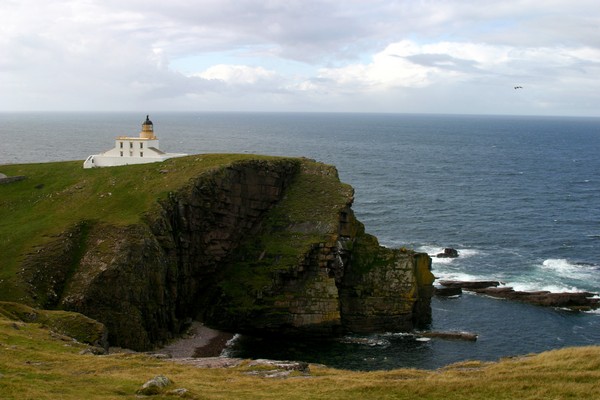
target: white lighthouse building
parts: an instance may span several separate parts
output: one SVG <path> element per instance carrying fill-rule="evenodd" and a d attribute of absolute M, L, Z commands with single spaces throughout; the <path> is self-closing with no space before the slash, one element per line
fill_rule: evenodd
<path fill-rule="evenodd" d="M 138 137 L 120 136 L 116 138 L 114 148 L 103 153 L 89 156 L 83 163 L 83 168 L 106 167 L 133 164 L 140 164 L 165 161 L 170 158 L 185 156 L 188 154 L 174 153 L 165 153 L 159 149 L 159 141 L 154 132 L 153 125 L 148 115 L 142 125 L 142 129 Z"/>

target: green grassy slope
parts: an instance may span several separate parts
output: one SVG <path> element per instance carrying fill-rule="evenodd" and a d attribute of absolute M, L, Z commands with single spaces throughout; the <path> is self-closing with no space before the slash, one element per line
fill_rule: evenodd
<path fill-rule="evenodd" d="M 81 161 L 0 166 L 0 172 L 10 176 L 26 175 L 25 180 L 0 186 L 0 300 L 18 301 L 30 303 L 20 282 L 16 277 L 23 256 L 80 221 L 97 220 L 118 226 L 135 223 L 163 197 L 186 184 L 191 178 L 204 172 L 223 167 L 233 162 L 252 159 L 274 159 L 274 157 L 230 154 L 226 155 L 213 154 L 191 156 L 173 159 L 160 163 L 83 170 Z"/>

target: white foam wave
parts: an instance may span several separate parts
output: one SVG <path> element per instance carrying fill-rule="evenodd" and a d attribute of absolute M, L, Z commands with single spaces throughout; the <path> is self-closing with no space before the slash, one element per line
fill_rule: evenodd
<path fill-rule="evenodd" d="M 432 264 L 440 265 L 441 264 L 453 264 L 451 263 L 455 260 L 452 258 L 439 258 L 434 255 L 436 254 L 429 254 L 432 259 Z"/>
<path fill-rule="evenodd" d="M 535 265 L 530 274 L 508 278 L 507 286 L 511 286 L 515 291 L 548 291 L 556 293 L 565 292 L 584 292 L 588 291 L 595 292 L 599 290 L 594 287 L 600 286 L 599 275 L 599 266 L 594 264 L 586 264 L 573 262 L 567 259 L 558 258 L 554 259 L 546 259 L 540 264 Z"/>
<path fill-rule="evenodd" d="M 561 283 L 551 284 L 545 284 L 541 282 L 520 282 L 507 282 L 506 286 L 512 287 L 516 291 L 522 291 L 526 292 L 537 291 L 548 291 L 553 293 L 572 292 L 582 292 L 586 291 L 574 286 L 559 284 Z"/>
<path fill-rule="evenodd" d="M 470 257 L 486 255 L 482 250 L 468 248 L 464 249 L 458 248 L 459 254 L 458 259 L 434 257 L 444 249 L 434 245 L 423 245 L 416 250 L 426 252 L 432 256 L 433 267 L 432 269 L 437 281 L 446 280 L 471 281 L 486 280 L 495 280 L 508 287 L 512 287 L 516 291 L 547 291 L 555 293 L 568 292 L 600 292 L 600 265 L 596 263 L 582 263 L 562 258 L 550 258 L 523 268 L 518 271 L 514 270 L 497 270 L 495 275 L 478 275 L 478 269 L 467 268 L 467 265 L 455 260 L 459 260 Z"/>
<path fill-rule="evenodd" d="M 503 286 L 512 288 L 516 291 L 532 292 L 533 291 L 547 291 L 555 293 L 570 292 L 584 292 L 589 290 L 561 282 L 560 279 L 554 279 L 539 277 L 513 277 L 491 276 L 485 276 L 466 273 L 462 271 L 448 271 L 450 270 L 438 271 L 433 271 L 437 281 L 449 280 L 454 281 L 488 281 L 486 280 L 498 281 Z"/>
<path fill-rule="evenodd" d="M 382 335 L 382 336 L 391 337 L 413 337 L 414 335 L 414 333 L 410 332 L 387 332 Z"/>
<path fill-rule="evenodd" d="M 598 265 L 589 263 L 575 263 L 565 259 L 547 259 L 538 267 L 545 273 L 550 273 L 560 278 L 565 278 L 573 280 L 580 280 L 588 283 L 597 282 L 598 280 L 600 267 Z"/>
<path fill-rule="evenodd" d="M 434 245 L 423 245 L 416 248 L 415 251 L 427 253 L 431 257 L 433 262 L 439 264 L 448 264 L 455 260 L 454 258 L 439 258 L 435 256 L 438 254 L 444 252 L 444 248 Z M 460 248 L 456 248 L 460 258 L 467 258 L 472 257 L 477 255 L 486 254 L 482 251 L 477 249 L 467 248 L 462 248 L 458 247 Z"/>
<path fill-rule="evenodd" d="M 475 249 L 463 248 L 465 249 L 459 249 L 459 256 L 465 258 L 466 258 L 478 255 L 485 255 L 485 252 Z"/>
<path fill-rule="evenodd" d="M 423 246 L 416 247 L 415 250 L 419 252 L 423 252 L 428 254 L 432 254 L 439 249 L 439 246 L 425 245 L 421 245 Z"/>
<path fill-rule="evenodd" d="M 434 271 L 433 272 L 436 277 L 438 281 L 446 280 L 455 281 L 473 281 L 490 280 L 490 278 L 477 275 L 470 274 L 460 271 Z"/>
<path fill-rule="evenodd" d="M 363 337 L 347 336 L 342 338 L 338 339 L 339 342 L 345 344 L 351 344 L 364 345 L 372 347 L 378 346 L 382 346 L 386 347 L 390 345 L 390 342 L 386 339 L 370 337 Z"/>
<path fill-rule="evenodd" d="M 569 262 L 568 260 L 564 259 L 547 259 L 543 261 L 541 268 L 543 269 L 550 270 L 560 275 L 572 275 L 573 273 L 577 273 L 578 266 Z"/>
<path fill-rule="evenodd" d="M 241 337 L 241 335 L 239 334 L 234 334 L 234 336 L 226 342 L 226 344 L 219 356 L 220 357 L 229 357 L 231 356 L 232 348 L 235 344 Z"/>

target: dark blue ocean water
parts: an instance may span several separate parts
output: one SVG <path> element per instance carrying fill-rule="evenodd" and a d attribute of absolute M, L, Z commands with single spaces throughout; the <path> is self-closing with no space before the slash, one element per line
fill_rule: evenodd
<path fill-rule="evenodd" d="M 388 247 L 404 246 L 434 254 L 444 247 L 457 247 L 461 256 L 456 259 L 434 260 L 434 274 L 441 279 L 498 279 L 519 290 L 585 290 L 600 293 L 600 119 L 529 117 L 356 114 L 157 113 L 150 116 L 164 151 L 189 153 L 226 152 L 305 156 L 338 166 L 341 179 L 356 188 L 355 212 L 366 228 Z M 600 344 L 600 313 L 574 313 L 466 294 L 456 299 L 433 299 L 433 330 L 468 330 L 480 334 L 475 343 L 438 340 L 423 342 L 392 332 L 372 337 L 377 345 L 343 343 L 339 341 L 316 343 L 269 340 L 266 346 L 260 339 L 240 338 L 231 351 L 237 355 L 270 358 L 302 359 L 342 368 L 381 369 L 400 367 L 436 368 L 452 362 L 469 359 L 494 360 L 504 357 L 575 345 Z M 0 115 L 0 164 L 84 159 L 88 156 L 111 148 L 116 135 L 136 135 L 145 116 L 127 113 L 96 114 L 26 113 Z"/>

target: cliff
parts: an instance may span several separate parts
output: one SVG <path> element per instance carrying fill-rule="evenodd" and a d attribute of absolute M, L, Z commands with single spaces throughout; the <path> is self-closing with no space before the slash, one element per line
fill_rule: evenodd
<path fill-rule="evenodd" d="M 157 165 L 136 166 L 81 172 L 59 193 L 64 197 L 63 208 L 70 193 L 83 198 L 78 191 L 93 188 L 95 196 L 105 199 L 107 203 L 88 203 L 89 211 L 66 211 L 62 228 L 38 241 L 18 260 L 20 281 L 24 282 L 30 301 L 39 306 L 80 312 L 103 323 L 108 328 L 110 344 L 142 350 L 163 342 L 180 332 L 191 318 L 199 318 L 213 326 L 238 332 L 329 335 L 341 332 L 405 331 L 430 322 L 430 301 L 433 279 L 428 255 L 381 247 L 356 219 L 351 208 L 354 190 L 340 181 L 334 167 L 303 159 L 244 156 L 230 157 L 227 162 L 217 162 L 216 155 L 176 159 Z M 133 188 L 131 174 L 139 174 L 136 180 L 145 182 L 144 188 Z M 138 216 L 123 215 L 119 204 Z M 26 185 L 27 180 L 10 185 Z"/>

